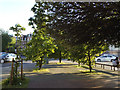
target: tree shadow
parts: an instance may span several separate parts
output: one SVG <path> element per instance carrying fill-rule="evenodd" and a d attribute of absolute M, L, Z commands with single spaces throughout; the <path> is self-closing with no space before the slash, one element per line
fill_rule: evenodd
<path fill-rule="evenodd" d="M 97 72 L 101 72 L 107 74 L 114 76 L 118 76 L 118 74 L 116 74 L 105 71 L 94 69 L 92 70 L 95 70 Z"/>
<path fill-rule="evenodd" d="M 96 78 L 96 77 L 92 75 L 88 75 L 84 73 L 79 72 L 79 71 L 75 73 L 54 73 L 54 74 L 49 72 L 37 73 L 26 73 L 27 77 L 31 78 L 30 79 L 30 82 L 28 86 L 28 88 L 113 88 L 118 87 L 118 79 L 116 78 L 113 79 L 111 76 L 111 75 L 113 76 L 117 74 L 115 74 L 99 70 L 93 69 L 94 70 L 97 72 L 101 72 L 107 74 L 108 74 L 108 76 L 103 74 L 99 76 L 101 77 L 100 78 Z M 47 64 L 49 65 L 42 67 L 45 68 L 69 68 L 66 66 L 71 66 L 76 64 L 53 64 L 55 65 L 51 64 Z"/>
<path fill-rule="evenodd" d="M 50 64 L 46 65 L 47 64 L 43 65 L 43 68 L 68 68 L 67 66 L 72 66 L 77 64 Z M 47 66 L 48 67 L 46 67 L 46 66 Z"/>
<path fill-rule="evenodd" d="M 80 75 L 80 73 L 60 73 L 56 74 L 46 73 L 41 74 L 35 73 L 31 73 L 35 75 L 32 76 L 28 76 L 30 79 L 29 87 L 27 88 L 98 88 L 96 87 L 100 88 L 98 87 L 105 88 L 109 87 L 113 88 L 118 86 L 118 84 L 111 81 L 107 82 L 106 81 L 105 79 L 93 79 L 93 76 L 91 79 L 91 76 Z M 107 78 L 109 77 L 104 77 Z"/>
<path fill-rule="evenodd" d="M 97 72 L 99 72 L 107 74 L 114 76 L 118 76 L 119 73 L 117 74 L 109 72 L 96 69 L 91 69 L 94 70 Z M 88 69 L 90 68 L 83 66 L 82 65 L 83 68 Z"/>

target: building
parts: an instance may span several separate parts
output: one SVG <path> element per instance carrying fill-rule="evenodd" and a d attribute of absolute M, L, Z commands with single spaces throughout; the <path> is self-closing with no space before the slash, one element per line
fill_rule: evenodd
<path fill-rule="evenodd" d="M 109 49 L 109 53 L 112 54 L 113 54 L 119 57 L 120 59 L 120 47 L 116 47 L 113 45 L 112 47 L 110 44 Z"/>
<path fill-rule="evenodd" d="M 22 33 L 21 37 L 16 38 L 18 37 L 16 36 L 15 35 L 16 41 L 19 40 L 17 39 L 21 39 L 21 49 L 26 48 L 26 46 L 25 46 L 27 42 L 28 42 L 32 39 L 32 35 L 34 34 L 29 33 L 31 34 L 23 35 Z M 16 44 L 15 49 L 15 53 L 18 53 L 16 51 L 17 45 L 17 41 Z"/>

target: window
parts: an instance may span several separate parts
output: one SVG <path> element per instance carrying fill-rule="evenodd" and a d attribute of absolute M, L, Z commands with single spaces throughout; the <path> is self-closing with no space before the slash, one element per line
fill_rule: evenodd
<path fill-rule="evenodd" d="M 107 58 L 107 56 L 102 56 L 102 58 Z"/>
<path fill-rule="evenodd" d="M 113 56 L 107 56 L 111 58 Z"/>

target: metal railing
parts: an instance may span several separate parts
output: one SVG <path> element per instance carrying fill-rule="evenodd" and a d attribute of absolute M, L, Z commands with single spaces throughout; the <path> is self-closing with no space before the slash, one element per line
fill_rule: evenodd
<path fill-rule="evenodd" d="M 108 64 L 96 63 L 95 64 L 95 68 L 97 64 L 98 65 L 101 65 L 101 68 L 105 69 L 105 66 L 110 66 L 111 68 L 112 71 L 112 68 L 114 68 L 114 72 L 116 67 L 112 65 Z M 120 66 L 120 64 L 119 64 L 117 68 L 119 68 Z"/>

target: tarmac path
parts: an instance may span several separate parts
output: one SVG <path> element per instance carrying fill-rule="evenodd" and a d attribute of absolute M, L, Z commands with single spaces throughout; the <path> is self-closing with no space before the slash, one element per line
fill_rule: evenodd
<path fill-rule="evenodd" d="M 49 72 L 34 73 L 29 72 L 25 72 L 27 77 L 31 78 L 29 83 L 28 88 L 118 88 L 120 84 L 119 85 L 120 78 L 119 80 L 119 75 L 117 71 L 113 72 L 114 71 L 104 70 L 95 68 L 93 68 L 98 70 L 98 72 L 102 72 L 104 74 L 97 75 L 95 74 L 89 75 L 81 73 L 80 73 L 79 69 L 80 70 L 85 68 L 75 68 L 77 67 L 73 66 L 77 64 L 72 62 L 71 63 L 66 61 L 65 63 L 67 64 L 57 64 L 54 62 L 50 62 L 50 64 L 44 65 L 43 68 L 45 68 L 49 70 Z"/>

